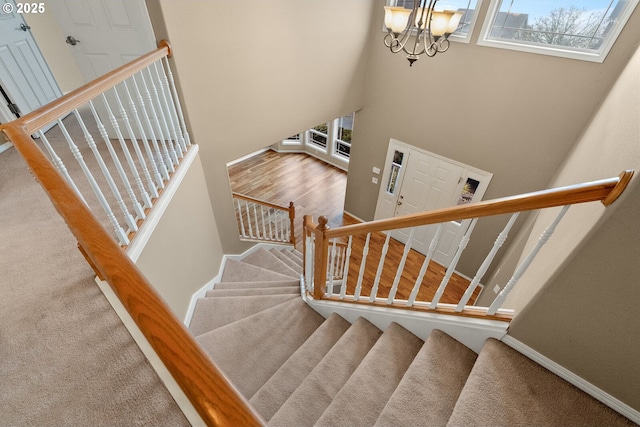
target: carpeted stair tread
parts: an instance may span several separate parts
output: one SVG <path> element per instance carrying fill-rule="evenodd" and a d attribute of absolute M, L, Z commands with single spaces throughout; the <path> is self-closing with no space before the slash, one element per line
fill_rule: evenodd
<path fill-rule="evenodd" d="M 251 398 L 250 402 L 256 410 L 266 421 L 270 420 L 280 407 L 304 380 L 351 325 L 348 321 L 334 313 L 327 318 L 323 323 L 305 342 Z"/>
<path fill-rule="evenodd" d="M 393 322 L 384 332 L 315 424 L 317 426 L 334 426 L 367 427 L 374 424 L 387 401 L 393 394 L 406 371 L 423 344 L 422 340 L 398 324 Z"/>
<path fill-rule="evenodd" d="M 189 329 L 194 336 L 200 335 L 249 316 L 296 298 L 297 295 L 265 295 L 256 297 L 231 296 L 223 298 L 201 298 L 197 300 Z"/>
<path fill-rule="evenodd" d="M 295 278 L 299 278 L 299 273 L 294 270 L 267 250 L 261 247 L 243 258 L 242 262 L 263 268 L 270 271 L 279 273 L 289 277 Z"/>
<path fill-rule="evenodd" d="M 510 347 L 490 337 L 485 343 L 462 391 L 447 426 L 485 426 L 489 425 L 516 426 L 622 426 L 636 425 L 630 421 Z"/>
<path fill-rule="evenodd" d="M 265 281 L 289 281 L 296 277 L 286 275 L 240 261 L 234 260 L 227 260 L 225 263 L 224 270 L 222 275 L 221 282 L 242 282 Z"/>
<path fill-rule="evenodd" d="M 287 286 L 282 287 L 268 287 L 258 288 L 236 289 L 215 289 L 207 291 L 205 295 L 206 298 L 237 296 L 246 296 L 269 295 L 280 295 L 284 294 L 295 295 L 300 295 L 300 291 L 299 287 Z"/>
<path fill-rule="evenodd" d="M 294 249 L 290 250 L 285 250 L 281 251 L 281 252 L 292 260 L 302 269 L 303 263 L 303 259 L 302 255 L 298 250 Z"/>
<path fill-rule="evenodd" d="M 275 414 L 268 423 L 269 426 L 288 427 L 286 426 L 296 427 L 312 425 L 317 421 L 369 351 L 383 332 L 364 318 L 359 318 L 343 335 Z"/>
<path fill-rule="evenodd" d="M 300 288 L 300 280 L 289 279 L 288 280 L 272 281 L 258 281 L 236 282 L 220 282 L 215 284 L 213 289 L 219 290 L 226 289 L 251 289 L 262 288 L 283 287 L 287 286 L 294 287 L 298 289 Z"/>
<path fill-rule="evenodd" d="M 284 263 L 294 271 L 299 274 L 302 272 L 302 266 L 297 263 L 284 253 L 289 251 L 282 251 L 275 249 L 271 249 L 269 252 L 280 260 Z"/>
<path fill-rule="evenodd" d="M 443 426 L 447 423 L 462 389 L 477 357 L 476 353 L 440 330 L 433 330 L 413 361 L 376 421 L 375 425 L 381 427 Z"/>
<path fill-rule="evenodd" d="M 324 319 L 307 305 L 300 297 L 291 300 L 201 335 L 197 339 L 206 351 L 239 391 L 249 399 L 306 340 L 320 325 Z"/>

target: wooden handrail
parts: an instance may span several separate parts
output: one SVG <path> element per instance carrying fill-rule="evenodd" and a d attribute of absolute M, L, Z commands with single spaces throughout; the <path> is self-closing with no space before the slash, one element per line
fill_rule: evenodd
<path fill-rule="evenodd" d="M 265 424 L 203 350 L 109 233 L 105 229 L 34 142 L 30 136 L 35 131 L 68 112 L 170 52 L 168 44 L 163 42 L 160 48 L 122 67 L 15 121 L 0 126 L 0 130 L 6 139 L 11 141 L 26 161 L 32 172 L 48 194 L 55 208 L 64 219 L 77 240 L 81 250 L 98 275 L 106 280 L 179 385 L 207 425 L 224 426 L 257 426 Z"/>
<path fill-rule="evenodd" d="M 285 207 L 262 200 L 241 194 L 240 193 L 232 192 L 232 196 L 235 198 L 259 204 L 268 207 L 288 212 L 290 209 L 290 207 Z"/>
<path fill-rule="evenodd" d="M 622 192 L 634 174 L 633 170 L 622 171 L 618 177 L 596 181 L 590 183 L 573 185 L 547 190 L 523 194 L 464 205 L 438 209 L 426 212 L 406 215 L 385 219 L 350 225 L 327 230 L 324 236 L 328 239 L 366 233 L 406 228 L 452 221 L 505 214 L 594 201 L 600 201 L 607 205 L 611 204 Z"/>

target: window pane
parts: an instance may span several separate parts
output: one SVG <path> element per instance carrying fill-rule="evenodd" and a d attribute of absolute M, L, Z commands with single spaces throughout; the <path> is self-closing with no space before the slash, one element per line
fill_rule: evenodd
<path fill-rule="evenodd" d="M 338 134 L 337 138 L 343 142 L 351 143 L 351 134 L 353 129 L 354 113 L 342 117 L 338 119 Z"/>
<path fill-rule="evenodd" d="M 326 123 L 318 125 L 308 131 L 310 135 L 309 141 L 313 144 L 321 147 L 326 148 L 327 144 L 327 140 L 328 136 L 327 135 L 328 127 Z"/>
<path fill-rule="evenodd" d="M 546 48 L 551 47 L 566 51 L 602 54 L 604 50 L 608 49 L 617 36 L 631 11 L 635 8 L 639 0 L 557 0 L 552 2 L 535 0 L 493 0 L 499 2 L 491 19 L 491 25 L 485 37 L 488 40 L 499 40 L 531 47 Z"/>

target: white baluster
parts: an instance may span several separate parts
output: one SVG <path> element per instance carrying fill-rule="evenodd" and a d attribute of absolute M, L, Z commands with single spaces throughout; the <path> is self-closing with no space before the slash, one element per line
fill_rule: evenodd
<path fill-rule="evenodd" d="M 120 209 L 130 230 L 133 231 L 137 231 L 138 227 L 134 219 L 130 213 L 116 185 L 108 168 L 103 159 L 101 154 L 98 150 L 97 146 L 93 137 L 85 125 L 77 110 L 73 110 L 73 114 L 80 126 L 86 142 L 93 153 L 100 169 Z M 134 195 L 133 204 L 138 203 Z"/>
<path fill-rule="evenodd" d="M 447 269 L 446 273 L 441 282 L 438 289 L 431 302 L 429 306 L 432 309 L 436 309 L 439 301 L 442 296 L 447 285 L 451 277 L 454 272 L 458 262 L 462 254 L 467 246 L 470 239 L 471 234 L 477 222 L 478 218 L 474 218 L 471 222 L 469 227 L 459 244 L 458 248 L 451 263 Z"/>
<path fill-rule="evenodd" d="M 280 239 L 281 235 L 282 235 L 280 229 L 279 224 L 280 226 L 280 221 L 276 215 L 276 218 L 274 222 L 275 228 L 275 238 L 276 240 Z"/>
<path fill-rule="evenodd" d="M 158 122 L 158 117 L 155 111 L 151 94 L 148 88 L 143 73 L 137 73 L 138 79 L 134 76 L 131 77 L 136 89 L 140 95 L 139 102 L 141 102 L 141 108 L 144 114 L 146 124 L 152 138 L 153 143 L 158 155 L 158 161 L 161 161 L 167 171 L 173 173 L 175 170 L 174 165 L 168 152 L 160 126 Z M 140 91 L 136 81 L 141 80 L 142 91 Z M 153 122 L 157 125 L 154 127 Z M 168 179 L 168 175 L 164 179 Z"/>
<path fill-rule="evenodd" d="M 371 233 L 368 233 L 366 239 L 365 244 L 363 250 L 362 261 L 360 265 L 359 273 L 356 288 L 354 294 L 354 301 L 358 301 L 360 297 L 362 286 L 363 278 L 365 271 L 368 254 L 369 250 L 369 246 Z"/>
<path fill-rule="evenodd" d="M 516 212 L 511 217 L 504 229 L 498 236 L 491 250 L 481 265 L 478 271 L 459 302 L 455 310 L 457 312 L 461 312 L 470 299 L 477 286 L 491 264 L 495 256 L 506 240 L 509 232 L 516 220 L 520 212 Z"/>
<path fill-rule="evenodd" d="M 127 84 L 127 80 L 123 81 L 123 86 L 128 99 L 129 107 L 135 120 L 135 122 L 140 134 L 142 143 L 148 158 L 153 176 L 156 181 L 156 185 L 154 185 L 150 178 L 148 178 L 147 185 L 152 197 L 156 198 L 159 196 L 158 189 L 164 188 L 164 182 L 157 165 L 147 137 L 134 101 Z M 164 173 L 168 175 L 165 167 Z M 163 163 L 160 167 L 164 167 Z"/>
<path fill-rule="evenodd" d="M 349 238 L 346 252 L 345 257 L 345 263 L 343 273 L 343 280 L 340 293 L 340 299 L 344 299 L 346 295 L 347 281 L 349 269 L 350 257 L 351 257 L 352 245 L 353 236 L 350 235 Z"/>
<path fill-rule="evenodd" d="M 389 247 L 390 233 L 387 234 L 384 245 L 383 244 L 381 255 L 376 274 L 374 282 L 369 299 L 369 302 L 374 302 L 377 296 L 378 287 L 380 282 L 386 256 Z"/>
<path fill-rule="evenodd" d="M 276 213 L 273 209 L 269 209 L 268 212 L 268 221 L 269 235 L 269 239 L 272 240 L 276 240 L 273 231 L 273 214 Z"/>
<path fill-rule="evenodd" d="M 420 289 L 422 282 L 427 271 L 434 252 L 437 247 L 439 240 L 444 229 L 445 223 L 441 223 L 438 227 L 435 234 L 430 243 L 429 248 L 422 265 L 418 276 L 410 295 L 406 305 L 411 306 L 414 304 Z"/>
<path fill-rule="evenodd" d="M 249 229 L 249 236 L 252 238 L 256 237 L 254 236 L 251 221 L 251 215 L 248 201 L 245 200 L 245 210 L 247 214 L 247 222 Z"/>
<path fill-rule="evenodd" d="M 243 237 L 247 237 L 247 235 L 245 229 L 241 204 L 239 199 L 236 199 L 236 203 L 238 211 L 240 222 L 240 226 L 242 234 Z"/>
<path fill-rule="evenodd" d="M 260 229 L 258 221 L 258 216 L 257 212 L 256 205 L 255 203 L 252 203 L 253 211 L 253 218 L 255 226 L 256 237 L 259 238 L 260 238 Z"/>
<path fill-rule="evenodd" d="M 314 255 L 314 238 L 313 234 L 309 234 L 306 236 L 305 255 L 305 281 L 307 290 L 313 292 L 314 284 L 314 273 L 314 264 L 315 260 Z"/>
<path fill-rule="evenodd" d="M 398 266 L 392 287 L 390 290 L 389 295 L 387 300 L 387 304 L 392 304 L 393 300 L 395 297 L 401 277 L 408 255 L 410 251 L 413 238 L 417 227 L 412 227 L 407 241 L 405 244 L 403 254 L 400 262 Z"/>
<path fill-rule="evenodd" d="M 561 210 L 553 222 L 545 230 L 540 237 L 536 245 L 516 270 L 513 275 L 488 309 L 487 314 L 494 315 L 503 304 L 508 294 L 514 287 L 519 280 L 526 271 L 537 255 L 540 250 L 554 233 L 555 229 L 571 205 L 566 205 Z"/>
<path fill-rule="evenodd" d="M 262 225 L 263 235 L 266 240 L 267 236 L 265 222 L 265 215 L 263 206 L 262 205 L 260 206 L 261 214 Z"/>
<path fill-rule="evenodd" d="M 146 179 L 148 184 L 151 184 L 151 177 L 145 159 L 139 146 L 138 141 L 133 130 L 128 114 L 121 100 L 117 90 L 114 87 L 112 91 L 115 97 L 119 111 L 123 119 L 129 138 L 131 144 L 133 148 L 143 173 Z M 130 166 L 130 169 L 139 192 L 146 208 L 151 208 L 152 206 L 151 198 L 145 188 L 140 175 L 131 155 L 130 156 L 128 148 L 125 152 L 125 156 Z M 140 217 L 144 218 L 144 214 Z"/>
<path fill-rule="evenodd" d="M 331 248 L 329 250 L 329 262 L 328 269 L 329 283 L 327 287 L 327 293 L 328 297 L 331 297 L 333 293 L 334 276 L 336 259 L 336 248 L 337 242 L 334 238 Z"/>
<path fill-rule="evenodd" d="M 84 204 L 88 206 L 86 201 L 73 180 L 69 174 L 67 169 L 60 157 L 57 154 L 47 139 L 45 135 L 42 131 L 38 131 L 38 134 L 45 147 L 49 153 L 56 169 L 63 175 L 68 183 L 83 202 Z"/>
<path fill-rule="evenodd" d="M 104 195 L 100 189 L 88 166 L 84 160 L 80 151 L 77 146 L 73 141 L 62 121 L 58 118 L 57 123 L 65 138 L 74 157 L 78 162 L 93 191 L 106 214 L 109 221 L 113 226 L 116 237 L 121 245 L 129 245 L 129 240 L 121 226 L 119 224 Z"/>
<path fill-rule="evenodd" d="M 170 94 L 168 81 L 163 71 L 162 76 L 158 69 L 158 62 L 154 62 L 153 67 L 160 87 L 161 99 L 163 102 L 163 108 L 165 112 L 165 116 L 168 120 L 168 127 L 172 135 L 175 142 L 175 149 L 179 158 L 182 158 L 186 150 L 184 141 L 180 142 L 181 137 L 176 129 L 177 115 L 176 117 L 173 105 L 169 104 Z M 162 68 L 161 63 L 159 68 Z"/>
<path fill-rule="evenodd" d="M 175 167 L 179 162 L 178 157 L 173 144 L 164 111 L 160 97 L 160 95 L 154 80 L 149 66 L 140 73 L 144 76 L 144 71 L 146 71 L 148 76 L 147 79 L 150 86 L 153 109 L 152 111 L 155 115 L 156 120 L 160 120 L 157 122 L 159 133 L 169 152 L 169 155 Z"/>
<path fill-rule="evenodd" d="M 165 64 L 165 68 L 168 75 L 169 80 L 173 96 L 172 98 L 176 105 L 176 110 L 178 113 L 180 119 L 181 127 L 182 132 L 186 146 L 191 145 L 190 138 L 187 129 L 179 97 L 176 88 L 173 74 L 167 57 L 164 57 Z"/>
<path fill-rule="evenodd" d="M 113 147 L 107 132 L 96 111 L 92 101 L 89 101 L 89 105 L 99 131 L 108 150 L 114 162 L 117 171 L 131 201 L 134 207 L 134 210 L 140 219 L 144 219 L 146 215 L 145 215 L 143 210 L 137 199 L 129 182 L 129 180 Z M 116 124 L 114 127 L 118 133 L 119 131 L 115 118 L 107 106 L 108 113 L 110 113 Z M 126 147 L 122 147 L 124 152 Z M 129 165 L 131 169 L 132 162 Z M 135 230 L 138 228 L 133 228 L 131 229 Z M 142 184 L 140 180 L 140 185 Z"/>

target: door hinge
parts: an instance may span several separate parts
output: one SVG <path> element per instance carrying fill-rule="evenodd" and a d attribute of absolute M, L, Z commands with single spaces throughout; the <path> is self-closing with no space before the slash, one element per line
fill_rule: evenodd
<path fill-rule="evenodd" d="M 8 106 L 9 110 L 15 115 L 19 118 L 21 113 L 16 103 L 9 103 Z"/>

